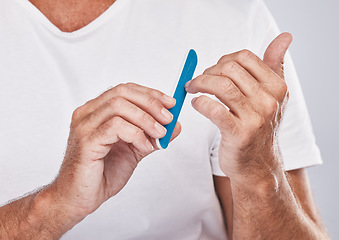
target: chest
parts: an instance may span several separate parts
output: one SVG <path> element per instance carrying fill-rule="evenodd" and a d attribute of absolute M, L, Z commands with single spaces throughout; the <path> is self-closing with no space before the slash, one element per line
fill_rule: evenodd
<path fill-rule="evenodd" d="M 87 25 L 98 17 L 106 11 L 116 0 L 71 0 L 63 1 L 65 0 L 57 1 L 31 0 L 29 1 L 37 8 L 59 29 L 64 32 L 72 32 L 82 28 Z"/>
<path fill-rule="evenodd" d="M 0 202 L 19 196 L 53 180 L 56 175 L 64 157 L 72 112 L 75 108 L 96 97 L 105 90 L 122 82 L 135 82 L 139 84 L 160 90 L 171 95 L 179 75 L 185 55 L 185 50 L 179 55 L 169 49 L 160 53 L 153 51 L 150 47 L 137 51 L 137 46 L 112 44 L 108 43 L 101 47 L 97 44 L 62 44 L 52 40 L 48 41 L 42 38 L 38 41 L 30 41 L 30 48 L 26 48 L 24 44 L 18 44 L 11 49 L 11 44 L 7 44 L 7 59 L 0 60 L 3 64 L 0 73 L 0 108 L 2 112 L 0 120 L 0 157 L 1 161 L 0 180 L 4 185 L 2 198 Z M 196 176 L 201 176 L 201 170 L 210 180 L 209 145 L 215 131 L 214 126 L 190 106 L 190 95 L 183 108 L 180 120 L 183 130 L 181 135 L 166 152 L 160 152 L 150 157 L 140 166 L 133 182 L 146 187 L 155 182 L 151 179 L 176 179 L 180 180 L 179 176 L 186 179 L 187 169 L 193 168 L 190 172 Z M 176 181 L 172 181 L 174 189 L 179 185 Z M 42 45 L 40 41 L 47 42 Z"/>

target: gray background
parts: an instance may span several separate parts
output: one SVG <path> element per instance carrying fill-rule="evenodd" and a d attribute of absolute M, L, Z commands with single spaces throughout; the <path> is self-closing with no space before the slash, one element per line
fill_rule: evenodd
<path fill-rule="evenodd" d="M 337 154 L 339 147 L 339 129 L 338 125 L 339 121 L 339 111 L 338 107 L 339 101 L 339 79 L 338 75 L 339 69 L 339 2 L 336 0 L 314 1 L 298 0 L 270 1 L 266 0 L 265 2 L 275 18 L 281 30 L 291 32 L 294 36 L 294 42 L 290 49 L 300 80 L 304 93 L 310 114 L 318 144 L 320 148 L 324 162 L 322 166 L 313 167 L 308 170 L 316 202 L 329 233 L 332 239 L 339 239 L 339 223 L 338 218 L 339 212 L 337 204 L 339 203 L 338 176 L 339 164 Z"/>

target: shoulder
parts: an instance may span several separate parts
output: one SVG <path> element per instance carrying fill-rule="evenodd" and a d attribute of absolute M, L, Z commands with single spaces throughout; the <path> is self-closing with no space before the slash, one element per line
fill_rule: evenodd
<path fill-rule="evenodd" d="M 192 7 L 197 6 L 199 5 L 204 7 L 207 9 L 213 9 L 214 11 L 221 10 L 233 10 L 239 12 L 245 12 L 252 11 L 250 10 L 254 8 L 253 7 L 257 6 L 259 2 L 262 2 L 262 0 L 235 0 L 237 1 L 231 0 L 188 0 L 186 1 L 190 2 Z"/>
<path fill-rule="evenodd" d="M 154 6 L 165 5 L 171 6 L 169 10 L 171 9 L 184 10 L 190 9 L 194 11 L 199 11 L 199 10 L 207 12 L 212 11 L 217 14 L 219 11 L 232 10 L 238 12 L 248 13 L 254 8 L 262 3 L 262 0 L 235 0 L 237 1 L 231 0 L 166 0 L 168 1 L 160 0 L 150 0 L 149 3 Z"/>

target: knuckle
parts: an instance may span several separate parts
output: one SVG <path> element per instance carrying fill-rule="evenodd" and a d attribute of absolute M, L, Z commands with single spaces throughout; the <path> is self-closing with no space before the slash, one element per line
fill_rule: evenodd
<path fill-rule="evenodd" d="M 229 91 L 228 93 L 228 97 L 230 101 L 235 102 L 241 106 L 239 107 L 243 107 L 245 103 L 242 98 L 242 97 L 239 93 L 239 92 L 233 89 L 234 90 Z"/>
<path fill-rule="evenodd" d="M 165 94 L 160 91 L 155 89 L 149 89 L 149 94 L 150 94 L 155 97 L 160 99 L 160 98 Z"/>
<path fill-rule="evenodd" d="M 253 58 L 255 56 L 254 53 L 253 54 L 250 50 L 246 49 L 242 49 L 244 50 L 239 51 L 237 55 L 236 54 L 236 59 L 237 57 L 238 61 L 243 62 L 248 60 L 249 59 Z"/>
<path fill-rule="evenodd" d="M 144 131 L 142 129 L 138 128 L 137 127 L 134 131 L 134 135 L 137 139 L 142 140 L 145 136 Z"/>
<path fill-rule="evenodd" d="M 221 105 L 217 104 L 219 105 L 215 106 L 211 112 L 211 118 L 214 119 L 224 119 L 225 115 L 226 108 Z"/>
<path fill-rule="evenodd" d="M 226 61 L 228 57 L 227 55 L 223 55 L 218 61 L 218 63 L 221 63 Z"/>
<path fill-rule="evenodd" d="M 122 83 L 119 84 L 114 88 L 116 92 L 118 95 L 122 95 L 126 94 L 127 90 L 127 88 L 126 84 Z"/>
<path fill-rule="evenodd" d="M 237 99 L 233 101 L 237 101 L 238 108 L 240 109 L 247 110 L 249 107 L 250 109 L 250 104 L 248 104 L 248 102 L 243 98 L 239 95 L 237 95 Z"/>
<path fill-rule="evenodd" d="M 111 121 L 110 120 L 108 124 L 107 122 L 107 128 L 113 127 L 117 129 L 121 128 L 123 125 L 123 119 L 120 117 L 116 116 L 114 117 L 113 117 Z"/>
<path fill-rule="evenodd" d="M 160 102 L 158 99 L 152 96 L 149 96 L 148 100 L 147 101 L 147 106 L 152 106 L 153 109 L 155 107 L 160 108 L 162 104 Z"/>
<path fill-rule="evenodd" d="M 108 101 L 108 103 L 110 107 L 110 108 L 115 109 L 119 107 L 119 105 L 120 107 L 123 101 L 124 101 L 122 97 L 115 97 L 111 99 Z"/>
<path fill-rule="evenodd" d="M 80 107 L 76 108 L 73 112 L 72 117 L 72 122 L 74 122 L 78 120 L 81 115 L 82 108 Z"/>
<path fill-rule="evenodd" d="M 239 65 L 236 61 L 232 60 L 230 61 L 229 61 L 223 64 L 222 71 L 222 75 L 224 75 L 226 73 L 234 73 L 238 71 L 239 69 Z"/>
<path fill-rule="evenodd" d="M 232 82 L 232 81 L 228 79 L 219 83 L 218 90 L 222 95 L 227 94 L 227 98 L 231 101 L 236 102 L 240 102 L 238 103 L 242 104 L 246 103 L 243 100 L 241 95 L 239 91 Z"/>
<path fill-rule="evenodd" d="M 152 121 L 153 119 L 152 118 L 148 113 L 144 112 L 140 115 L 140 119 L 139 119 L 141 123 L 148 122 Z"/>
<path fill-rule="evenodd" d="M 129 82 L 124 85 L 128 88 L 134 88 L 137 84 L 130 82 Z"/>
<path fill-rule="evenodd" d="M 203 73 L 203 75 L 209 74 L 211 71 L 211 69 L 214 67 L 210 67 L 206 69 L 205 69 Z"/>
<path fill-rule="evenodd" d="M 217 85 L 218 91 L 220 91 L 220 93 L 227 93 L 232 91 L 232 86 L 233 88 L 231 81 L 227 78 L 226 78 L 223 80 L 218 82 Z"/>

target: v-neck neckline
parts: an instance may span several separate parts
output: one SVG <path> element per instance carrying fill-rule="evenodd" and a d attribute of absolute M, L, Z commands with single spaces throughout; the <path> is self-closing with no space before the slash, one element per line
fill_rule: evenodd
<path fill-rule="evenodd" d="M 51 31 L 56 34 L 60 36 L 68 38 L 72 38 L 82 36 L 88 33 L 93 31 L 98 28 L 116 14 L 123 5 L 127 0 L 117 0 L 107 9 L 100 15 L 88 24 L 81 28 L 77 30 L 70 32 L 66 32 L 62 31 L 55 25 L 36 7 L 28 0 L 16 0 L 22 6 L 37 20 Z"/>

